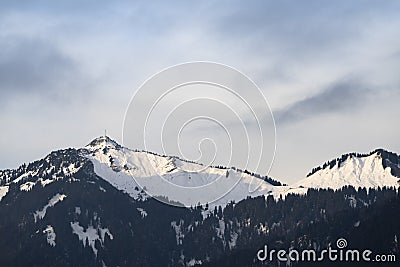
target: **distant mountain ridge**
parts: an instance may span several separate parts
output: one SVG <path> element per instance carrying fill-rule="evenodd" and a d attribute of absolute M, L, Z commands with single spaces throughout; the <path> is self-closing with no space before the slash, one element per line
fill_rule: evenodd
<path fill-rule="evenodd" d="M 350 153 L 344 154 L 340 157 L 329 161 L 320 166 L 314 168 L 307 174 L 307 178 L 308 177 L 319 171 L 328 167 L 328 165 L 331 170 L 335 165 L 340 165 L 344 162 L 350 157 L 358 157 L 358 158 L 371 156 L 371 155 L 376 153 L 384 158 L 383 165 L 384 168 L 389 167 L 391 168 L 391 174 L 399 178 L 400 178 L 400 155 L 396 154 L 397 153 L 390 152 L 381 148 L 380 148 L 368 153 L 364 154 L 358 153 Z"/>
<path fill-rule="evenodd" d="M 360 187 L 369 188 L 395 187 L 396 188 L 400 186 L 400 156 L 394 153 L 381 149 L 377 149 L 367 154 L 351 153 L 345 154 L 338 158 L 325 163 L 321 166 L 315 168 L 308 174 L 306 178 L 294 184 L 294 186 L 299 186 L 307 188 L 329 188 L 338 189 L 346 185 L 350 185 L 356 188 Z"/>

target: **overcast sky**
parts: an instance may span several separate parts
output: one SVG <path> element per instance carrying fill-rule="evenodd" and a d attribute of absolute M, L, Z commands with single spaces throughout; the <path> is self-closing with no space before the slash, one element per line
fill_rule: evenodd
<path fill-rule="evenodd" d="M 25 162 L 36 160 L 59 148 L 84 146 L 92 139 L 102 134 L 105 128 L 111 137 L 120 142 L 122 134 L 122 124 L 125 110 L 133 93 L 151 75 L 171 65 L 196 60 L 220 62 L 234 67 L 249 76 L 261 89 L 271 105 L 277 124 L 277 154 L 270 176 L 290 184 L 304 177 L 313 167 L 347 152 L 368 152 L 379 147 L 400 153 L 400 1 L 171 1 L 19 1 L 0 1 L 0 113 L 1 136 L 0 168 L 14 168 Z"/>

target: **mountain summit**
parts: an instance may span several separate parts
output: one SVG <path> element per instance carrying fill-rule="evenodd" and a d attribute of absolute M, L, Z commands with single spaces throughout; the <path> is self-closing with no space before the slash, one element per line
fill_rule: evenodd
<path fill-rule="evenodd" d="M 360 187 L 369 188 L 398 187 L 400 184 L 400 156 L 394 153 L 382 149 L 378 149 L 366 154 L 361 154 L 355 153 L 345 154 L 338 158 L 328 162 L 314 169 L 308 174 L 306 178 L 294 184 L 293 187 L 318 188 L 327 188 L 338 189 L 347 185 L 352 186 L 356 188 Z"/>
<path fill-rule="evenodd" d="M 212 206 L 219 205 L 225 206 L 231 201 L 239 201 L 249 196 L 257 196 L 278 193 L 285 189 L 278 181 L 235 168 L 215 167 L 184 160 L 174 156 L 159 155 L 151 152 L 134 150 L 123 147 L 108 137 L 98 137 L 88 144 L 82 154 L 93 163 L 95 173 L 118 189 L 124 191 L 133 198 L 144 197 L 138 195 L 140 187 L 153 196 L 168 199 L 179 203 L 184 206 L 194 206 L 200 203 L 204 204 L 208 203 Z"/>

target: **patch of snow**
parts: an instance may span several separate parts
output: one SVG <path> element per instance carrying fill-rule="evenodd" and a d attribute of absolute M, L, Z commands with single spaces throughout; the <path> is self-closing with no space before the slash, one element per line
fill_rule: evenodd
<path fill-rule="evenodd" d="M 38 174 L 32 171 L 27 171 L 29 172 L 24 173 L 15 179 L 14 178 L 13 183 L 17 183 L 21 181 L 23 179 L 31 175 L 32 176 L 36 176 L 34 175 Z"/>
<path fill-rule="evenodd" d="M 183 232 L 182 231 L 184 223 L 183 219 L 182 221 L 181 219 L 178 225 L 176 221 L 172 221 L 171 223 L 171 227 L 175 230 L 176 235 L 176 239 L 177 245 L 182 245 L 183 240 L 184 236 Z"/>
<path fill-rule="evenodd" d="M 349 200 L 349 204 L 351 208 L 356 208 L 357 206 L 357 201 L 354 195 L 350 195 L 352 196 L 345 196 L 345 198 Z"/>
<path fill-rule="evenodd" d="M 33 187 L 33 186 L 37 184 L 37 182 L 40 182 L 41 186 L 44 187 L 49 184 L 57 180 L 55 179 L 48 179 L 44 180 L 41 178 L 36 182 L 32 182 L 30 181 L 25 183 L 21 185 L 20 186 L 20 190 L 23 191 L 30 191 Z M 15 180 L 14 181 L 15 183 Z"/>
<path fill-rule="evenodd" d="M 44 180 L 40 180 L 42 187 L 44 187 L 49 184 L 55 181 L 56 180 L 51 179 L 48 179 Z"/>
<path fill-rule="evenodd" d="M 145 210 L 141 208 L 137 208 L 137 209 L 140 213 L 142 217 L 143 218 L 147 216 L 148 215 L 146 211 Z"/>
<path fill-rule="evenodd" d="M 281 223 L 282 222 L 278 222 L 276 223 L 274 222 L 271 227 L 272 230 L 276 228 L 280 227 Z"/>
<path fill-rule="evenodd" d="M 245 220 L 244 226 L 246 227 L 250 227 L 251 223 L 251 218 L 247 218 L 249 219 Z"/>
<path fill-rule="evenodd" d="M 4 196 L 5 197 L 9 190 L 9 186 L 0 186 L 0 202 Z"/>
<path fill-rule="evenodd" d="M 80 215 L 81 213 L 81 208 L 79 207 L 75 207 L 75 214 Z"/>
<path fill-rule="evenodd" d="M 190 261 L 186 263 L 186 266 L 191 267 L 197 265 L 201 265 L 202 263 L 202 261 L 201 260 L 191 259 Z"/>
<path fill-rule="evenodd" d="M 113 240 L 113 236 L 109 230 L 108 228 L 98 228 L 98 229 L 100 233 L 100 237 L 102 241 L 103 244 L 104 242 L 106 233 L 108 235 L 111 240 Z"/>
<path fill-rule="evenodd" d="M 53 172 L 56 168 L 55 166 L 51 166 L 45 170 L 44 169 L 41 173 L 40 171 L 43 166 L 43 164 L 42 164 L 34 170 L 31 170 L 22 174 L 11 182 L 18 184 L 16 183 L 18 183 L 29 177 L 37 177 L 38 179 L 34 182 L 30 181 L 20 185 L 20 190 L 23 191 L 30 191 L 35 184 L 40 183 L 42 187 L 46 187 L 45 186 L 65 177 L 65 175 L 70 176 L 76 173 L 79 169 L 80 168 L 75 168 L 75 164 L 70 164 L 69 166 L 61 168 L 58 172 L 51 174 L 51 178 L 43 180 L 43 175 L 48 175 Z M 45 161 L 49 162 L 48 160 Z"/>
<path fill-rule="evenodd" d="M 35 184 L 35 182 L 27 182 L 21 185 L 20 186 L 20 190 L 23 191 L 30 191 L 33 187 Z"/>
<path fill-rule="evenodd" d="M 91 246 L 93 251 L 96 256 L 97 256 L 97 250 L 95 247 L 95 242 L 96 240 L 100 240 L 100 235 L 99 237 L 98 232 L 93 226 L 89 226 L 86 230 L 81 226 L 80 227 L 79 222 L 76 222 L 72 223 L 71 221 L 71 225 L 72 231 L 73 233 L 78 235 L 79 240 L 82 241 L 84 246 L 86 246 L 86 240 L 90 248 Z"/>
<path fill-rule="evenodd" d="M 112 241 L 113 237 L 113 236 L 110 231 L 106 228 L 100 228 L 102 227 L 97 228 L 97 229 L 90 225 L 86 230 L 81 226 L 80 227 L 79 222 L 72 222 L 70 223 L 72 230 L 72 232 L 77 235 L 78 235 L 79 240 L 82 241 L 82 242 L 85 247 L 87 243 L 92 249 L 92 250 L 96 257 L 98 251 L 95 245 L 96 240 L 100 241 L 101 246 L 103 246 L 105 238 L 106 233 Z"/>
<path fill-rule="evenodd" d="M 56 246 L 56 241 L 55 243 L 56 235 L 54 229 L 51 225 L 47 225 L 46 229 L 42 231 L 44 232 L 42 233 L 46 233 L 47 235 L 47 243 L 51 246 L 53 247 Z"/>
<path fill-rule="evenodd" d="M 64 173 L 70 175 L 74 174 L 79 171 L 80 168 L 76 168 L 74 164 L 70 164 L 68 167 L 64 167 L 63 170 Z"/>
<path fill-rule="evenodd" d="M 269 233 L 268 232 L 268 227 L 262 223 L 260 223 L 258 228 L 257 229 L 258 234 L 264 233 L 263 234 Z"/>
<path fill-rule="evenodd" d="M 224 239 L 225 227 L 225 223 L 223 219 L 219 220 L 219 227 L 216 227 L 216 233 L 219 238 Z"/>
<path fill-rule="evenodd" d="M 238 233 L 235 232 L 231 234 L 231 237 L 228 243 L 229 247 L 231 250 L 236 247 L 236 243 L 238 238 Z"/>
<path fill-rule="evenodd" d="M 286 196 L 290 194 L 300 195 L 304 195 L 307 194 L 308 188 L 302 187 L 292 187 L 282 186 L 281 188 L 284 190 L 277 190 L 273 192 L 272 193 L 275 199 L 279 199 L 281 196 L 284 200 Z"/>
<path fill-rule="evenodd" d="M 75 177 L 70 177 L 70 179 L 69 177 L 67 181 L 71 183 L 74 182 L 80 182 L 80 179 L 74 178 Z"/>
<path fill-rule="evenodd" d="M 63 201 L 66 196 L 67 195 L 57 193 L 56 195 L 52 197 L 49 201 L 41 210 L 37 210 L 34 214 L 34 217 L 35 223 L 39 220 L 43 219 L 45 217 L 47 209 L 54 206 L 55 205 L 60 202 Z"/>

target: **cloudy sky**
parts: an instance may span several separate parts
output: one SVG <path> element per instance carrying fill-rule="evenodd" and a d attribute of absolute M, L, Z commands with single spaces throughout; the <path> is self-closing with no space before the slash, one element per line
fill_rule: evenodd
<path fill-rule="evenodd" d="M 81 147 L 106 129 L 110 136 L 121 142 L 124 113 L 134 92 L 148 77 L 169 66 L 190 61 L 212 61 L 230 65 L 248 75 L 260 88 L 268 100 L 274 113 L 277 129 L 277 155 L 270 175 L 279 180 L 290 183 L 304 177 L 311 168 L 347 152 L 368 152 L 379 147 L 400 153 L 400 147 L 400 38 L 400 1 L 394 1 L 314 1 L 241 1 L 28 1 L 0 1 L 0 113 L 1 136 L 0 168 L 13 168 L 42 157 L 52 150 L 68 147 Z"/>

